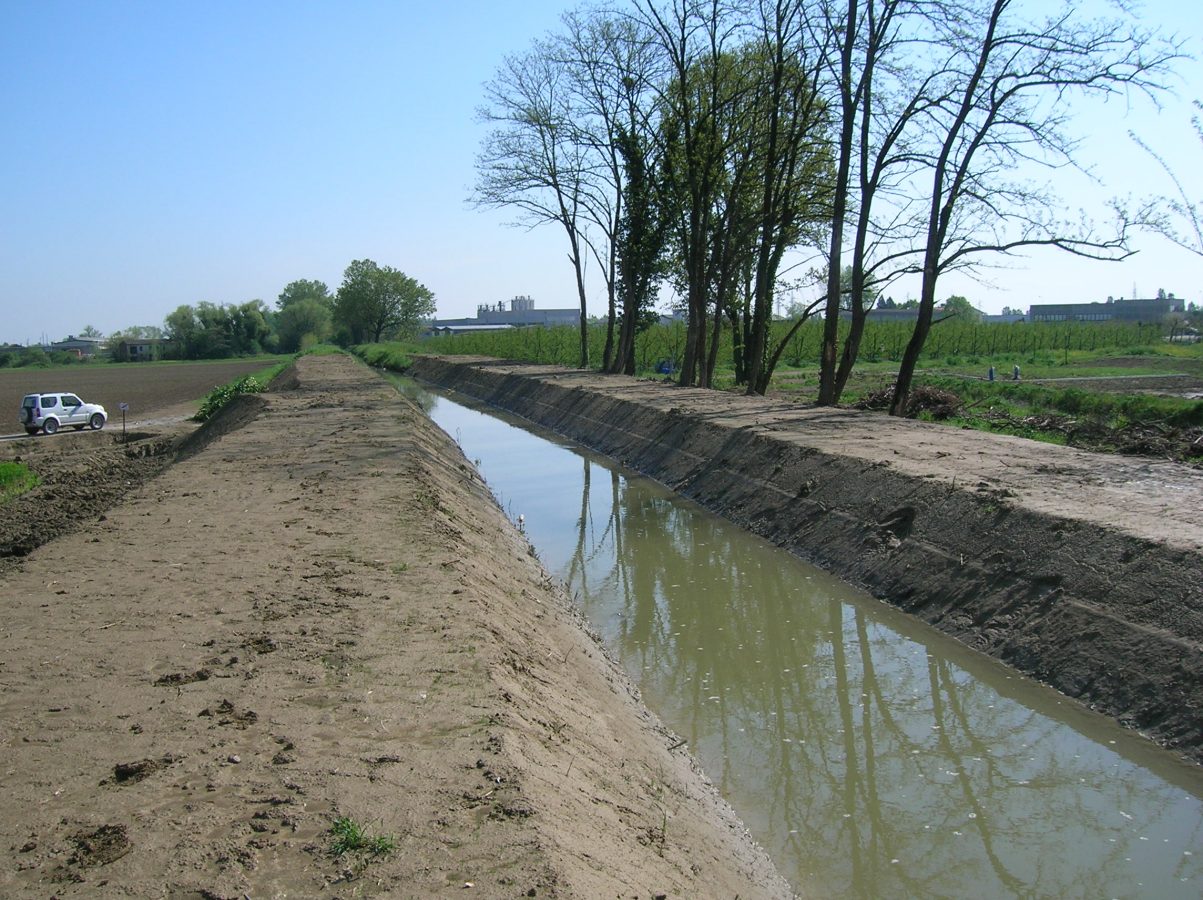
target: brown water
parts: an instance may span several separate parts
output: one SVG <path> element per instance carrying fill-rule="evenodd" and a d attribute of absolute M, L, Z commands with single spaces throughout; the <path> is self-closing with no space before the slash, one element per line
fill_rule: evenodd
<path fill-rule="evenodd" d="M 478 465 L 511 518 L 519 518 L 545 567 L 565 582 L 592 623 L 635 678 L 648 705 L 684 739 L 717 785 L 801 894 L 824 897 L 1200 897 L 1203 891 L 1203 773 L 1096 715 L 647 481 L 591 455 L 445 399 L 427 396 L 432 416 Z"/>

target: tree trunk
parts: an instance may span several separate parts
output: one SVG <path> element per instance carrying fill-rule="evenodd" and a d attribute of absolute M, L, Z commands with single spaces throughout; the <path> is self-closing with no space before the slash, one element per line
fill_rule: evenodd
<path fill-rule="evenodd" d="M 587 309 L 587 299 L 579 240 L 575 232 L 572 232 L 570 236 L 572 248 L 572 260 L 578 293 L 580 309 L 580 359 L 578 368 L 585 369 L 589 366 Z"/>
<path fill-rule="evenodd" d="M 845 223 L 855 114 L 855 103 L 852 92 L 852 58 L 856 45 L 856 25 L 858 6 L 856 0 L 849 0 L 844 35 L 838 47 L 840 62 L 841 121 L 836 181 L 834 187 L 832 218 L 832 234 L 828 257 L 827 297 L 820 360 L 820 385 L 817 403 L 821 406 L 834 405 L 837 399 L 836 386 L 838 323 L 841 294 L 843 231 Z"/>
<path fill-rule="evenodd" d="M 608 303 L 606 337 L 603 353 L 602 370 L 608 373 L 616 371 L 617 367 L 614 363 L 615 335 L 615 320 L 616 316 L 615 297 L 612 285 L 609 290 Z"/>

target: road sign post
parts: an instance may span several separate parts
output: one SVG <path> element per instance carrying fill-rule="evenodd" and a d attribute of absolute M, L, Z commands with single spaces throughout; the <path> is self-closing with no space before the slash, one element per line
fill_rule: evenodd
<path fill-rule="evenodd" d="M 120 402 L 119 405 L 122 415 L 122 443 L 126 443 L 126 413 L 128 409 L 128 403 L 124 402 Z"/>

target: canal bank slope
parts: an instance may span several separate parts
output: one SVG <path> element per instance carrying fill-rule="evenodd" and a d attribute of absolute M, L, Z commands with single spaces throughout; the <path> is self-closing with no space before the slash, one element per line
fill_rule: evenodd
<path fill-rule="evenodd" d="M 793 404 L 566 369 L 481 359 L 424 357 L 414 361 L 412 375 L 512 412 L 602 452 L 926 621 L 943 631 L 1176 750 L 1199 763 L 1203 758 L 1203 473 L 1170 463 L 1100 455 L 1025 440 L 845 410 L 803 408 Z"/>
<path fill-rule="evenodd" d="M 185 441 L 178 462 L 107 511 L 12 563 L 0 581 L 3 603 L 0 714 L 5 802 L 0 808 L 0 892 L 4 897 L 121 895 L 226 898 L 286 896 L 783 897 L 790 891 L 671 734 L 639 703 L 629 682 L 591 638 L 454 443 L 376 374 L 345 356 L 305 357 L 266 394 L 245 398 Z M 386 844 L 353 849 L 355 828 Z M 344 819 L 341 848 L 330 828 Z"/>

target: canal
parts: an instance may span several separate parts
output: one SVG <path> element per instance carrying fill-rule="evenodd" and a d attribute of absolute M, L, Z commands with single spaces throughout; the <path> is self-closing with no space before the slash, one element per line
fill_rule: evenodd
<path fill-rule="evenodd" d="M 1140 737 L 1017 674 L 649 481 L 556 437 L 410 386 L 433 417 L 484 475 L 504 510 L 523 527 L 544 566 L 560 580 L 639 686 L 645 702 L 681 737 L 784 874 L 806 895 L 833 897 L 1200 897 L 1203 893 L 1203 773 Z"/>

